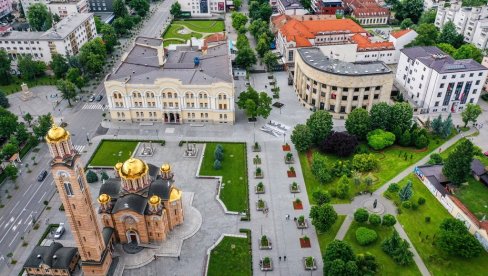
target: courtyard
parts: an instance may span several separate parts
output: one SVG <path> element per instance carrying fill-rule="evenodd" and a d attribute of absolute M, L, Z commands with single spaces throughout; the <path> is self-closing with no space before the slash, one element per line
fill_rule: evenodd
<path fill-rule="evenodd" d="M 93 155 L 89 163 L 89 166 L 94 167 L 113 167 L 116 163 L 125 161 L 134 153 L 139 142 L 135 141 L 109 140 L 102 140 L 97 149 Z"/>
<path fill-rule="evenodd" d="M 250 244 L 250 239 L 248 238 L 225 236 L 216 247 L 212 249 L 210 256 L 208 267 L 207 275 L 212 276 L 234 275 L 237 276 L 248 276 L 252 275 L 251 265 Z"/>
<path fill-rule="evenodd" d="M 194 38 L 204 38 L 214 33 L 223 32 L 225 28 L 223 21 L 211 20 L 199 21 L 201 20 L 190 20 L 186 21 L 178 20 L 174 20 L 165 32 L 163 36 L 164 42 L 164 46 L 167 46 L 171 44 L 185 44 L 189 39 Z"/>

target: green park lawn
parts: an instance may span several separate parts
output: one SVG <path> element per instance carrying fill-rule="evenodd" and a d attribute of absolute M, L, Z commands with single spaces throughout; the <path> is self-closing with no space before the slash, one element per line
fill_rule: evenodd
<path fill-rule="evenodd" d="M 459 140 L 441 153 L 440 154 L 441 156 L 444 160 L 448 158 L 449 154 L 454 151 L 454 150 L 465 138 Z M 478 159 L 486 166 L 488 166 L 488 157 L 487 157 L 483 155 L 481 156 L 476 156 L 474 157 Z"/>
<path fill-rule="evenodd" d="M 375 256 L 380 268 L 378 275 L 422 275 L 415 264 L 416 263 L 406 266 L 402 266 L 395 263 L 392 258 L 381 249 L 381 242 L 392 235 L 394 229 L 393 227 L 377 226 L 372 226 L 366 223 L 362 224 L 353 221 L 344 239 L 344 240 L 350 244 L 356 254 L 369 252 Z M 355 236 L 355 231 L 361 226 L 363 226 L 375 230 L 378 235 L 378 239 L 373 243 L 369 245 L 363 246 L 358 243 Z"/>
<path fill-rule="evenodd" d="M 328 231 L 324 233 L 317 233 L 320 249 L 322 254 L 324 254 L 326 248 L 329 243 L 334 240 L 337 234 L 346 217 L 345 215 L 338 215 L 338 217 L 336 221 Z"/>
<path fill-rule="evenodd" d="M 222 240 L 211 252 L 208 269 L 208 276 L 215 276 L 226 275 L 243 276 L 252 275 L 251 260 L 251 256 L 250 252 L 251 250 L 248 238 L 230 237 L 225 236 Z"/>
<path fill-rule="evenodd" d="M 482 275 L 488 265 L 488 253 L 484 251 L 479 257 L 472 259 L 466 259 L 450 256 L 441 251 L 432 244 L 432 238 L 438 230 L 439 226 L 444 219 L 452 217 L 441 204 L 415 175 L 411 174 L 399 183 L 400 187 L 406 184 L 408 180 L 412 180 L 414 196 L 411 202 L 417 202 L 418 198 L 422 197 L 426 199 L 426 203 L 422 205 L 416 210 L 407 210 L 402 207 L 402 214 L 397 215 L 397 219 L 404 229 L 432 275 Z M 391 196 L 394 200 L 399 201 L 397 193 Z M 425 222 L 425 217 L 430 217 L 431 221 L 429 223 Z"/>
<path fill-rule="evenodd" d="M 0 85 L 0 90 L 4 92 L 7 95 L 20 91 L 21 91 L 21 85 L 22 83 L 26 83 L 30 89 L 31 88 L 36 86 L 45 85 L 55 85 L 57 80 L 53 77 L 49 76 L 42 76 L 44 77 L 37 78 L 33 80 L 29 80 L 27 81 L 17 77 L 14 77 L 11 84 L 7 85 Z"/>
<path fill-rule="evenodd" d="M 224 21 L 193 21 L 173 21 L 166 31 L 163 36 L 164 42 L 164 46 L 168 46 L 170 44 L 183 44 L 192 37 L 201 38 L 205 35 L 212 33 L 220 32 L 224 31 Z M 185 27 L 191 30 L 191 33 L 187 33 L 183 34 L 179 32 L 185 28 Z"/>
<path fill-rule="evenodd" d="M 248 209 L 248 192 L 247 188 L 248 184 L 247 174 L 246 143 L 206 143 L 205 151 L 199 174 L 203 176 L 222 176 L 223 186 L 220 193 L 220 197 L 229 211 L 243 212 Z M 213 169 L 214 159 L 214 152 L 217 144 L 221 144 L 224 149 L 224 158 L 222 162 L 222 168 L 218 170 Z"/>
<path fill-rule="evenodd" d="M 423 150 L 418 150 L 412 147 L 406 147 L 392 146 L 381 151 L 370 150 L 371 153 L 375 154 L 379 161 L 379 168 L 375 171 L 371 172 L 370 176 L 373 180 L 372 187 L 367 187 L 365 183 L 356 186 L 351 177 L 350 182 L 350 189 L 349 194 L 351 198 L 358 193 L 365 190 L 369 190 L 373 191 L 377 189 L 393 178 L 401 172 L 427 155 L 444 142 L 444 140 L 437 138 L 432 138 L 427 148 Z M 323 184 L 317 181 L 311 170 L 311 162 L 308 162 L 307 153 L 300 153 L 299 158 L 309 198 L 313 201 L 312 197 L 312 193 L 317 190 L 322 190 L 337 189 L 340 178 L 335 178 L 331 183 Z M 346 158 L 341 158 L 331 154 L 323 154 L 332 165 L 339 160 L 343 161 L 347 160 L 352 161 L 353 156 Z M 332 203 L 342 203 L 349 202 L 349 199 L 342 199 L 335 198 Z M 367 176 L 368 172 L 362 176 Z M 405 152 L 407 156 L 405 159 Z"/>
<path fill-rule="evenodd" d="M 192 30 L 198 32 L 209 33 L 223 32 L 225 29 L 224 21 L 218 21 L 212 20 L 204 21 L 192 20 L 182 21 L 176 20 L 171 23 L 174 24 L 183 25 Z"/>
<path fill-rule="evenodd" d="M 138 141 L 130 141 L 108 140 L 102 140 L 101 143 L 92 157 L 89 166 L 95 166 L 93 167 L 102 166 L 113 166 L 119 162 L 123 162 L 128 159 L 135 150 L 138 143 Z"/>
<path fill-rule="evenodd" d="M 455 196 L 479 219 L 488 218 L 488 187 L 487 187 L 479 181 L 477 181 L 474 177 L 470 176 L 468 179 L 467 185 L 463 185 L 455 190 Z"/>

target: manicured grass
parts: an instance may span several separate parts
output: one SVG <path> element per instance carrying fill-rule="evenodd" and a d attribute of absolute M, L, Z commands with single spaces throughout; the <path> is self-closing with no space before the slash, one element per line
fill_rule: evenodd
<path fill-rule="evenodd" d="M 324 254 L 326 248 L 329 243 L 334 240 L 338 232 L 346 217 L 346 215 L 338 215 L 338 217 L 336 221 L 329 231 L 325 233 L 317 234 L 320 248 L 322 254 Z"/>
<path fill-rule="evenodd" d="M 344 241 L 348 242 L 352 247 L 356 254 L 369 252 L 375 256 L 380 266 L 380 269 L 378 275 L 421 275 L 415 263 L 407 266 L 402 266 L 395 263 L 391 257 L 384 252 L 381 248 L 381 242 L 392 235 L 394 229 L 393 227 L 377 226 L 372 226 L 368 224 L 360 224 L 354 221 L 353 221 L 344 239 Z M 373 243 L 369 245 L 365 246 L 360 245 L 357 241 L 355 235 L 356 229 L 361 226 L 363 226 L 375 230 L 378 235 L 378 239 Z"/>
<path fill-rule="evenodd" d="M 479 181 L 478 181 L 473 177 L 471 175 L 468 179 L 468 184 L 462 186 L 455 190 L 455 196 L 475 215 L 480 220 L 488 216 L 488 187 L 487 187 Z"/>
<path fill-rule="evenodd" d="M 462 141 L 466 139 L 467 138 L 462 138 L 441 153 L 440 154 L 441 156 L 444 160 L 448 158 L 448 157 L 461 142 Z M 478 159 L 486 166 L 488 166 L 488 157 L 484 156 L 476 156 L 474 157 Z"/>
<path fill-rule="evenodd" d="M 31 88 L 36 86 L 45 85 L 55 85 L 57 80 L 53 77 L 49 76 L 44 76 L 33 80 L 27 81 L 20 78 L 14 77 L 11 84 L 7 85 L 0 85 L 0 90 L 4 91 L 7 95 L 20 91 L 21 91 L 21 85 L 22 83 L 26 83 L 30 89 Z"/>
<path fill-rule="evenodd" d="M 177 38 L 178 39 L 188 40 L 192 37 L 199 38 L 203 37 L 201 36 L 203 35 L 197 32 L 194 32 L 186 34 L 183 34 L 179 33 L 179 31 L 184 29 L 184 27 L 179 25 L 172 25 L 174 24 L 170 25 L 163 37 L 165 39 Z"/>
<path fill-rule="evenodd" d="M 205 21 L 198 21 L 194 20 L 182 21 L 176 20 L 171 23 L 174 24 L 183 25 L 192 30 L 197 32 L 208 33 L 212 33 L 221 32 L 225 30 L 225 28 L 224 21 L 211 21 L 213 20 Z"/>
<path fill-rule="evenodd" d="M 398 215 L 397 218 L 401 224 L 432 275 L 483 275 L 482 271 L 485 271 L 488 264 L 488 253 L 484 251 L 479 257 L 468 260 L 447 255 L 432 244 L 432 238 L 438 230 L 439 226 L 444 219 L 452 217 L 441 204 L 415 175 L 411 174 L 400 182 L 400 186 L 405 185 L 408 180 L 412 180 L 414 195 L 412 201 L 416 203 L 419 197 L 424 197 L 427 202 L 416 210 L 403 210 L 402 214 Z M 425 223 L 425 217 L 430 217 L 430 223 Z M 394 193 L 393 199 L 398 200 L 398 195 Z"/>
<path fill-rule="evenodd" d="M 206 143 L 206 147 L 199 174 L 203 176 L 222 176 L 223 187 L 220 192 L 220 197 L 229 211 L 243 212 L 248 208 L 247 173 L 246 150 L 246 143 Z M 222 167 L 219 171 L 213 168 L 214 160 L 214 152 L 217 144 L 221 144 L 224 149 L 224 158 L 222 162 Z"/>
<path fill-rule="evenodd" d="M 250 252 L 251 250 L 248 240 L 249 239 L 236 237 L 224 237 L 220 243 L 211 251 L 208 270 L 208 275 L 212 276 L 229 275 L 241 276 L 252 275 L 251 266 L 251 256 Z"/>
<path fill-rule="evenodd" d="M 135 151 L 138 141 L 127 141 L 107 140 L 103 140 L 94 154 L 89 165 L 92 166 L 113 166 L 117 163 L 126 161 L 131 155 Z"/>
<path fill-rule="evenodd" d="M 420 151 L 414 148 L 394 146 L 388 148 L 381 151 L 369 151 L 375 154 L 379 161 L 379 168 L 374 172 L 362 174 L 363 179 L 369 174 L 373 180 L 372 187 L 367 187 L 364 182 L 357 186 L 353 182 L 352 177 L 350 180 L 350 189 L 349 194 L 351 198 L 358 193 L 362 191 L 369 190 L 373 191 L 377 189 L 393 178 L 398 174 L 430 153 L 445 141 L 438 138 L 432 138 L 426 150 Z M 300 161 L 308 195 L 312 199 L 312 193 L 317 190 L 324 190 L 337 189 L 340 177 L 335 179 L 330 183 L 324 184 L 320 184 L 312 174 L 306 153 L 300 153 Z M 353 157 L 341 158 L 331 154 L 323 154 L 328 159 L 331 168 L 335 162 L 339 160 L 343 161 L 347 160 L 351 161 Z M 335 198 L 332 203 L 339 203 L 350 202 L 349 198 L 343 200 Z M 405 152 L 408 157 L 405 158 Z"/>

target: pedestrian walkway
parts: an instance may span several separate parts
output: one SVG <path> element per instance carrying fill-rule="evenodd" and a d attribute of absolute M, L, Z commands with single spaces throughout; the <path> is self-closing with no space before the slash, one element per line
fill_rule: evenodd
<path fill-rule="evenodd" d="M 85 110 L 104 110 L 106 109 L 105 105 L 104 105 L 97 103 L 87 103 L 83 105 L 82 109 Z"/>
<path fill-rule="evenodd" d="M 82 153 L 84 148 L 85 148 L 86 145 L 74 145 L 75 150 L 79 153 Z"/>

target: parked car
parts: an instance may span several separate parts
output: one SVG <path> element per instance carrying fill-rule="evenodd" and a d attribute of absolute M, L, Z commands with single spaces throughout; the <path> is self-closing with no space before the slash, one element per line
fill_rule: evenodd
<path fill-rule="evenodd" d="M 38 182 L 42 182 L 46 177 L 48 173 L 46 170 L 43 170 L 38 176 L 37 178 Z"/>
<path fill-rule="evenodd" d="M 55 232 L 54 237 L 56 239 L 60 239 L 64 233 L 65 231 L 64 223 L 60 223 L 58 227 Z"/>
<path fill-rule="evenodd" d="M 93 102 L 95 100 L 95 96 L 93 95 L 89 97 L 89 102 Z"/>
<path fill-rule="evenodd" d="M 102 95 L 98 95 L 97 97 L 96 95 L 96 101 L 99 102 L 103 99 L 103 96 Z"/>

